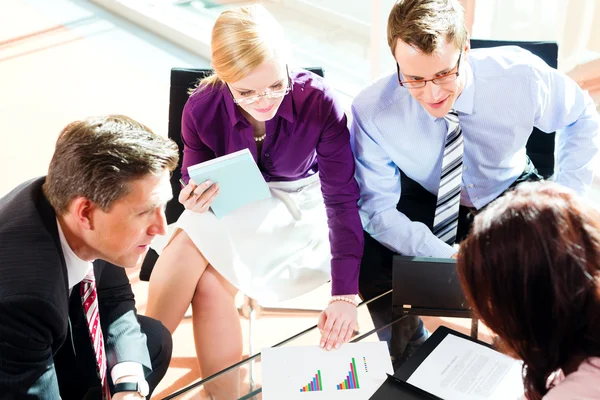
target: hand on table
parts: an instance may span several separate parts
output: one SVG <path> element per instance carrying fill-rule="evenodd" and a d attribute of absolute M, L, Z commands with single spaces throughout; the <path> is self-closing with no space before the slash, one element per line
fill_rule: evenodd
<path fill-rule="evenodd" d="M 320 314 L 317 326 L 321 332 L 320 347 L 327 350 L 336 349 L 350 340 L 357 325 L 357 310 L 356 305 L 345 301 L 334 301 Z"/>
<path fill-rule="evenodd" d="M 198 185 L 191 179 L 188 184 L 183 187 L 178 198 L 179 202 L 188 210 L 201 213 L 207 211 L 215 197 L 219 192 L 219 188 L 218 184 L 214 184 L 210 181 L 206 181 Z"/>

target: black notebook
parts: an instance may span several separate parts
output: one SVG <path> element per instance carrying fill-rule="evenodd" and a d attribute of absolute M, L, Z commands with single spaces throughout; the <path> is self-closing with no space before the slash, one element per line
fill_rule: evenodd
<path fill-rule="evenodd" d="M 369 398 L 372 400 L 387 400 L 391 399 L 406 400 L 441 400 L 441 398 L 431 394 L 400 379 L 390 375 L 387 378 L 383 385 Z"/>

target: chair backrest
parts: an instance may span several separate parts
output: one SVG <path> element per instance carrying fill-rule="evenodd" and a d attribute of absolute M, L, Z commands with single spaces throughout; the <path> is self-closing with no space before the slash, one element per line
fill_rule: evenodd
<path fill-rule="evenodd" d="M 183 157 L 183 143 L 181 137 L 181 124 L 183 109 L 189 97 L 189 93 L 190 89 L 194 88 L 199 81 L 213 73 L 213 69 L 175 68 L 171 69 L 170 90 L 169 114 L 168 131 L 168 137 L 178 144 L 180 158 L 178 167 L 173 173 L 170 180 L 173 193 L 173 199 L 167 204 L 165 212 L 168 224 L 175 223 L 185 208 L 179 203 L 178 198 L 181 188 L 179 181 L 181 177 L 181 169 Z M 140 275 L 141 280 L 148 281 L 157 256 L 152 249 L 145 258 Z M 319 67 L 310 67 L 305 69 L 324 78 L 324 70 Z"/>
<path fill-rule="evenodd" d="M 196 69 L 174 68 L 171 70 L 168 132 L 168 137 L 175 141 L 179 148 L 179 163 L 178 167 L 173 173 L 171 180 L 171 184 L 173 192 L 173 200 L 168 203 L 165 211 L 168 224 L 176 222 L 184 209 L 177 199 L 181 189 L 179 181 L 181 177 L 181 169 L 183 157 L 183 143 L 181 137 L 181 122 L 183 109 L 189 97 L 189 90 L 193 88 L 198 81 L 212 74 L 212 70 L 208 69 Z"/>
<path fill-rule="evenodd" d="M 526 146 L 527 154 L 533 162 L 538 171 L 545 179 L 553 176 L 555 160 L 554 156 L 555 144 L 555 133 L 545 133 L 533 127 L 533 131 Z M 531 52 L 539 57 L 551 67 L 556 69 L 558 64 L 558 46 L 556 42 L 507 41 L 470 39 L 471 48 L 485 48 L 512 45 L 518 46 Z"/>
<path fill-rule="evenodd" d="M 442 259 L 427 257 L 393 256 L 393 286 L 392 303 L 395 315 L 406 314 L 457 317 L 472 317 L 472 312 L 468 302 L 461 288 L 456 269 L 456 259 Z"/>

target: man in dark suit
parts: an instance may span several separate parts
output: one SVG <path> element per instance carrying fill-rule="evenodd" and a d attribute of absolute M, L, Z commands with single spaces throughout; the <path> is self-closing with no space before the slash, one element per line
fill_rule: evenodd
<path fill-rule="evenodd" d="M 148 397 L 167 371 L 172 349 L 171 335 L 160 322 L 136 314 L 134 297 L 124 268 L 134 267 L 142 260 L 154 235 L 166 232 L 164 206 L 172 196 L 169 177 L 179 160 L 176 143 L 151 132 L 147 127 L 127 117 L 114 115 L 73 122 L 61 132 L 46 176 L 23 183 L 0 200 L 0 399 L 108 399 L 139 399 Z"/>

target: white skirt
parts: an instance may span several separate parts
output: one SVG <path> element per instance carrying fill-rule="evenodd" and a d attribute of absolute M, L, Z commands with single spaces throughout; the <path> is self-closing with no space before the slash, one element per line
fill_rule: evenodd
<path fill-rule="evenodd" d="M 268 303 L 290 299 L 313 290 L 330 280 L 330 264 L 331 256 L 327 218 L 318 174 L 300 180 L 288 182 L 268 182 L 272 197 L 241 207 L 219 220 L 212 212 L 199 213 L 185 210 L 176 223 L 171 225 L 168 234 L 154 241 L 152 246 L 158 253 L 166 245 L 177 228 L 184 230 L 207 260 L 223 277 L 245 294 L 259 301 Z"/>

